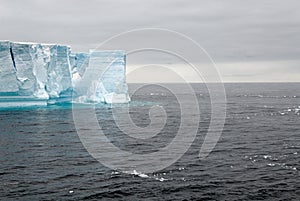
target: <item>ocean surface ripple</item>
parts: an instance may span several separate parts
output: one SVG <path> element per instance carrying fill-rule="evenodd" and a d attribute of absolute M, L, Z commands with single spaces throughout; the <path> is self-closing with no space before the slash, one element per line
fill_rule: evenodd
<path fill-rule="evenodd" d="M 226 84 L 227 99 L 227 119 L 221 138 L 214 150 L 207 158 L 199 161 L 198 154 L 210 121 L 210 101 L 208 92 L 204 85 L 200 84 L 192 85 L 198 98 L 201 111 L 201 120 L 197 138 L 182 158 L 169 167 L 159 172 L 147 174 L 133 170 L 125 173 L 107 168 L 90 156 L 80 141 L 74 125 L 71 107 L 62 105 L 48 108 L 0 109 L 0 179 L 0 200 L 152 200 L 300 200 L 300 178 L 299 174 L 300 166 L 300 84 L 293 83 L 285 84 L 260 84 Z M 99 121 L 103 125 L 106 136 L 117 146 L 124 150 L 139 154 L 158 150 L 168 144 L 176 134 L 180 123 L 180 107 L 174 95 L 161 87 L 153 85 L 140 89 L 132 97 L 133 101 L 130 105 L 130 111 L 133 122 L 139 126 L 146 126 L 150 124 L 148 111 L 154 104 L 164 107 L 168 115 L 167 124 L 158 136 L 143 141 L 135 140 L 123 134 L 114 123 L 111 107 L 100 107 L 95 110 Z M 129 86 L 131 91 L 138 86 L 133 84 Z M 190 104 L 187 96 L 185 104 Z M 180 93 L 180 84 L 176 87 Z M 192 104 L 189 110 L 193 110 Z"/>

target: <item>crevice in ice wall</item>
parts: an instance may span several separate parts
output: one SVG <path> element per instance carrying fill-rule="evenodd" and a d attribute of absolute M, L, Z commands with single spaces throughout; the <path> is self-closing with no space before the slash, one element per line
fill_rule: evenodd
<path fill-rule="evenodd" d="M 12 58 L 10 50 L 11 44 L 9 41 L 0 41 L 0 91 L 1 95 L 10 95 L 8 94 L 14 95 L 18 95 L 15 93 L 17 93 L 19 89 L 17 84 L 16 71 L 15 67 L 13 65 Z"/>
<path fill-rule="evenodd" d="M 34 76 L 35 76 L 36 80 L 36 86 L 34 94 L 35 97 L 42 99 L 49 99 L 49 96 L 47 92 L 46 91 L 45 87 L 47 80 L 47 72 L 45 66 L 45 61 L 44 57 L 45 57 L 42 45 L 38 44 L 35 44 L 31 46 L 30 56 L 31 55 L 33 63 L 33 68 L 32 68 Z"/>
<path fill-rule="evenodd" d="M 14 57 L 11 45 L 10 47 L 9 50 L 10 48 L 10 53 L 13 65 L 14 68 L 16 72 L 17 71 Z"/>

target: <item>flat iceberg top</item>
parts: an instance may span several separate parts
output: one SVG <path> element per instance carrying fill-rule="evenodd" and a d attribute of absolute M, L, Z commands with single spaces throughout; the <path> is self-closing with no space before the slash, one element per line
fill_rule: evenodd
<path fill-rule="evenodd" d="M 27 41 L 29 42 L 20 41 L 16 41 L 12 42 L 8 40 L 0 40 L 0 43 L 5 42 L 7 42 L 17 44 L 32 45 L 37 45 L 50 46 L 54 46 L 56 45 L 61 46 L 65 46 L 70 48 L 72 46 L 62 44 L 52 43 L 41 43 L 33 42 Z"/>
<path fill-rule="evenodd" d="M 10 41 L 8 40 L 0 40 L 0 44 L 3 43 L 10 43 Z"/>

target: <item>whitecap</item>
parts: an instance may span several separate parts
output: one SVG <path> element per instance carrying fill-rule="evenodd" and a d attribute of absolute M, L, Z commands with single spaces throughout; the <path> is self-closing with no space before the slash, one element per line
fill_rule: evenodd
<path fill-rule="evenodd" d="M 158 180 L 162 182 L 168 180 L 164 178 L 156 178 L 156 180 Z"/>
<path fill-rule="evenodd" d="M 271 159 L 271 156 L 269 155 L 264 155 L 263 158 L 266 159 Z"/>
<path fill-rule="evenodd" d="M 131 171 L 133 172 L 125 172 L 127 173 L 138 176 L 142 178 L 149 178 L 149 176 L 143 173 L 139 172 L 135 170 Z"/>

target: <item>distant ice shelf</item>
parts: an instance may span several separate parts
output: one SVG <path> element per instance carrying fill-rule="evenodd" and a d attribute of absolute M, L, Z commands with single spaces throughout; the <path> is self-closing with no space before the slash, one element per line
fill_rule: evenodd
<path fill-rule="evenodd" d="M 54 44 L 44 44 L 20 42 L 0 41 L 0 96 L 1 102 L 0 107 L 4 105 L 28 105 L 29 101 L 35 104 L 54 103 L 57 101 L 73 101 L 83 103 L 126 103 L 130 101 L 126 80 L 126 61 L 125 52 L 120 50 L 91 51 L 88 53 L 73 53 L 69 46 Z"/>

